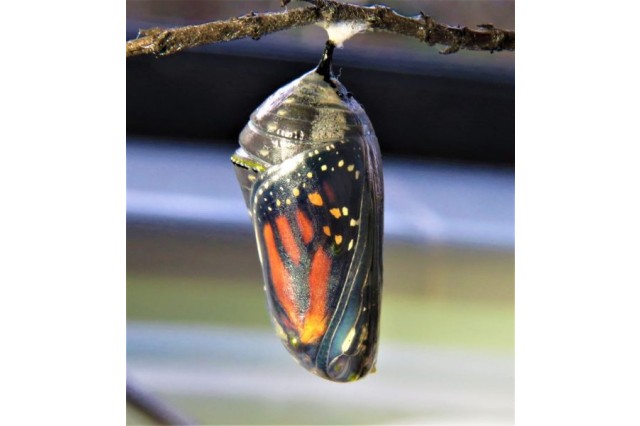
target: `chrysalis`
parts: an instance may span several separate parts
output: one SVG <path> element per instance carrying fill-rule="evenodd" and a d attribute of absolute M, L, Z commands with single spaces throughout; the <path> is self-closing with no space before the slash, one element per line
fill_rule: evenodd
<path fill-rule="evenodd" d="M 334 45 L 329 40 L 319 66 L 276 91 L 254 112 L 239 137 L 240 147 L 231 158 L 254 226 L 269 307 L 274 325 L 285 346 L 302 366 L 321 377 L 338 382 L 354 381 L 364 376 L 374 368 L 377 353 L 382 277 L 383 192 L 380 149 L 370 121 L 363 109 L 331 72 L 331 61 Z"/>

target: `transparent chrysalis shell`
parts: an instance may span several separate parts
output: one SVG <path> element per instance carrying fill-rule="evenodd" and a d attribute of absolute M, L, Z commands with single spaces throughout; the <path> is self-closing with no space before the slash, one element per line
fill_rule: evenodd
<path fill-rule="evenodd" d="M 284 345 L 302 366 L 321 377 L 337 382 L 354 381 L 364 376 L 374 368 L 377 353 L 382 277 L 383 187 L 380 150 L 370 120 L 360 105 L 331 72 L 331 58 L 334 46 L 329 42 L 318 67 L 276 91 L 254 112 L 239 137 L 240 149 L 231 157 L 254 227 L 271 317 Z"/>

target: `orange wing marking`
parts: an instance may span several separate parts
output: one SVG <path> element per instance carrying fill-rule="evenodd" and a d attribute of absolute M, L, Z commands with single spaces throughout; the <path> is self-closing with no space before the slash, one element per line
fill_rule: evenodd
<path fill-rule="evenodd" d="M 304 322 L 300 339 L 302 343 L 308 344 L 317 342 L 326 330 L 326 312 L 327 292 L 329 284 L 328 280 L 330 275 L 331 261 L 330 257 L 324 249 L 321 248 L 317 250 L 312 259 L 309 275 L 309 290 L 310 294 L 309 307 Z"/>
<path fill-rule="evenodd" d="M 293 232 L 289 223 L 285 216 L 278 216 L 275 220 L 279 235 L 285 250 L 287 254 L 296 265 L 299 265 L 300 261 L 300 250 L 294 236 Z"/>
<path fill-rule="evenodd" d="M 323 200 L 321 196 L 321 195 L 316 192 L 317 193 L 312 193 L 308 194 L 308 198 L 311 203 L 316 206 L 322 206 L 323 204 Z"/>
<path fill-rule="evenodd" d="M 324 182 L 322 187 L 324 192 L 330 203 L 335 203 L 336 197 L 331 185 L 326 182 Z"/>
<path fill-rule="evenodd" d="M 296 212 L 297 220 L 303 241 L 305 244 L 309 244 L 313 238 L 314 232 L 313 225 L 309 218 L 299 209 Z"/>
<path fill-rule="evenodd" d="M 267 251 L 267 259 L 269 266 L 271 280 L 277 297 L 279 302 L 296 328 L 300 329 L 300 322 L 293 292 L 291 286 L 291 279 L 279 255 L 274 236 L 273 231 L 270 224 L 265 224 L 263 230 L 263 234 Z"/>

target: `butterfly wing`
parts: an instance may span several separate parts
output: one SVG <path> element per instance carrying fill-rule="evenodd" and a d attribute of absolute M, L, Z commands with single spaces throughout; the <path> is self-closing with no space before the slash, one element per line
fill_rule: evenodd
<path fill-rule="evenodd" d="M 338 381 L 354 380 L 366 374 L 374 364 L 376 351 L 381 280 L 382 184 L 378 171 L 379 154 L 364 137 L 357 137 L 323 145 L 315 149 L 298 154 L 259 175 L 252 190 L 251 207 L 270 309 L 274 323 L 285 345 L 304 367 L 321 376 Z"/>

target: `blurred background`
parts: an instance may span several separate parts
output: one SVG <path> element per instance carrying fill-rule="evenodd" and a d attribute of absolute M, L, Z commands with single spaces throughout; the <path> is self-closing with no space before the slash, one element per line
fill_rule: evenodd
<path fill-rule="evenodd" d="M 277 88 L 316 66 L 327 36 L 323 29 L 313 26 L 270 35 L 258 41 L 242 40 L 199 48 L 164 58 L 142 57 L 127 59 L 127 376 L 130 383 L 200 424 L 513 424 L 514 393 L 514 53 L 461 52 L 445 56 L 415 40 L 391 34 L 358 34 L 334 55 L 334 69 L 369 114 L 382 148 L 386 194 L 383 302 L 378 372 L 356 383 L 336 384 L 319 379 L 298 366 L 281 345 L 270 324 L 251 224 L 229 158 L 252 111 Z M 279 1 L 127 0 L 127 40 L 135 37 L 139 28 L 196 24 L 255 12 L 280 10 Z M 384 1 L 401 14 L 414 15 L 421 11 L 446 24 L 471 26 L 487 22 L 506 29 L 514 29 L 513 1 Z M 133 406 L 127 405 L 128 424 L 154 424 Z"/>

